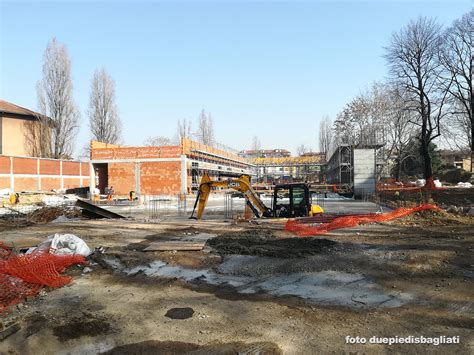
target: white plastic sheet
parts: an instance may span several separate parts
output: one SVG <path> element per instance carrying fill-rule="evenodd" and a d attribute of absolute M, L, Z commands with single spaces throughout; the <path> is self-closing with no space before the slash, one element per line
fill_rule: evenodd
<path fill-rule="evenodd" d="M 92 253 L 90 249 L 87 245 L 82 239 L 72 234 L 61 234 L 57 233 L 50 236 L 43 242 L 38 245 L 38 248 L 50 248 L 50 253 L 58 255 L 65 255 L 76 254 L 86 256 Z"/>
<path fill-rule="evenodd" d="M 421 187 L 425 186 L 426 182 L 426 180 L 424 179 L 417 179 L 415 182 L 415 183 L 417 187 Z"/>

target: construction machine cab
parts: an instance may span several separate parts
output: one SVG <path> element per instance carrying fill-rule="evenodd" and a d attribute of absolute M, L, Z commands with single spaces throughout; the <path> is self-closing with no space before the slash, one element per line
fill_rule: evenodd
<path fill-rule="evenodd" d="M 310 192 L 307 184 L 301 183 L 292 183 L 290 184 L 286 184 L 276 185 L 274 191 L 272 212 L 274 217 L 286 218 L 303 217 L 310 215 L 312 210 Z"/>

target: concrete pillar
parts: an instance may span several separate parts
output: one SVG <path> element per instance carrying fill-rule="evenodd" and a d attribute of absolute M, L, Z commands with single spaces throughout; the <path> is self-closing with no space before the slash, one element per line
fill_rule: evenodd
<path fill-rule="evenodd" d="M 186 155 L 181 155 L 181 187 L 180 191 L 182 194 L 186 194 L 187 192 L 187 159 Z"/>
<path fill-rule="evenodd" d="M 141 188 L 140 184 L 141 176 L 141 165 L 138 161 L 136 164 L 135 162 L 135 192 L 136 196 L 140 196 L 141 194 Z"/>
<path fill-rule="evenodd" d="M 38 183 L 37 187 L 40 192 L 41 189 L 41 182 L 40 165 L 40 159 L 37 159 L 37 173 Z"/>
<path fill-rule="evenodd" d="M 89 190 L 91 198 L 92 200 L 92 196 L 96 185 L 95 173 L 92 162 L 89 162 L 89 182 L 90 188 Z"/>
<path fill-rule="evenodd" d="M 63 169 L 63 162 L 64 161 L 60 160 L 60 175 L 61 185 L 61 189 L 64 189 L 64 184 Z"/>
<path fill-rule="evenodd" d="M 81 169 L 79 169 L 80 181 L 80 187 L 83 187 L 83 183 L 82 168 L 82 163 L 80 160 L 79 164 L 79 168 Z"/>
<path fill-rule="evenodd" d="M 14 183 L 13 166 L 13 157 L 10 156 L 10 188 L 11 192 L 14 192 Z"/>

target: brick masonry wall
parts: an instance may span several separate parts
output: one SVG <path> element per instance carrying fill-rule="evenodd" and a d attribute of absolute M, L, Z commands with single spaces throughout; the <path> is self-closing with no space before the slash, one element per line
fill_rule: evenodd
<path fill-rule="evenodd" d="M 134 190 L 136 189 L 135 168 L 135 163 L 108 163 L 108 184 L 114 188 L 116 194 L 121 195 L 128 195 L 130 191 Z"/>
<path fill-rule="evenodd" d="M 64 178 L 64 188 L 68 189 L 73 188 L 80 186 L 80 178 Z"/>
<path fill-rule="evenodd" d="M 62 174 L 65 175 L 69 175 L 80 176 L 81 173 L 80 172 L 81 166 L 80 168 L 80 163 L 77 162 L 63 161 L 62 166 Z"/>
<path fill-rule="evenodd" d="M 35 159 L 23 158 L 14 158 L 13 161 L 13 173 L 16 174 L 37 174 L 37 160 Z"/>
<path fill-rule="evenodd" d="M 60 161 L 50 160 L 44 160 L 40 159 L 40 174 L 49 175 L 59 175 L 60 173 Z"/>
<path fill-rule="evenodd" d="M 82 176 L 86 176 L 89 177 L 89 163 L 81 163 L 82 167 L 81 170 Z"/>
<path fill-rule="evenodd" d="M 26 190 L 31 191 L 38 190 L 38 179 L 36 178 L 15 178 L 14 183 L 15 187 L 15 191 L 21 191 Z"/>
<path fill-rule="evenodd" d="M 0 189 L 8 188 L 10 185 L 10 178 L 8 177 L 0 177 Z"/>
<path fill-rule="evenodd" d="M 9 174 L 10 172 L 10 157 L 0 156 L 0 174 Z"/>
<path fill-rule="evenodd" d="M 0 156 L 0 189 L 8 188 L 16 192 L 27 191 L 37 191 L 40 185 L 42 191 L 58 190 L 62 188 L 74 188 L 78 187 L 89 186 L 89 163 L 84 163 L 73 161 L 62 161 L 63 169 L 63 173 L 61 176 L 61 161 L 48 159 Z M 10 163 L 12 160 L 13 170 L 10 172 Z M 39 163 L 39 175 L 38 172 L 38 161 Z M 11 184 L 13 176 L 13 185 Z"/>
<path fill-rule="evenodd" d="M 103 160 L 126 159 L 136 159 L 159 158 L 179 158 L 182 152 L 181 146 L 147 147 L 128 147 L 110 148 L 106 148 L 92 149 L 91 154 L 92 160 Z"/>
<path fill-rule="evenodd" d="M 61 179 L 59 178 L 53 178 L 41 177 L 41 186 L 42 190 L 46 190 L 47 191 L 51 190 L 56 189 L 59 187 L 57 186 L 61 186 Z"/>
<path fill-rule="evenodd" d="M 140 172 L 140 186 L 141 194 L 154 195 L 164 194 L 168 195 L 173 194 L 177 194 L 180 192 L 181 182 L 181 162 L 151 162 L 149 163 L 141 163 Z"/>

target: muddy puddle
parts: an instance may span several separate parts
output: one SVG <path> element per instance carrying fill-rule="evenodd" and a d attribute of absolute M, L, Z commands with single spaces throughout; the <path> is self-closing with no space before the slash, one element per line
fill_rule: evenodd
<path fill-rule="evenodd" d="M 298 297 L 318 304 L 347 306 L 352 307 L 398 307 L 408 302 L 412 299 L 411 295 L 397 291 L 386 291 L 373 280 L 363 274 L 329 270 L 320 270 L 311 259 L 305 258 L 305 264 L 300 264 L 296 261 L 280 260 L 274 258 L 243 255 L 230 255 L 225 257 L 223 261 L 218 267 L 210 269 L 191 269 L 178 266 L 171 266 L 162 261 L 154 261 L 149 264 L 128 268 L 111 256 L 103 260 L 114 270 L 118 270 L 130 276 L 144 275 L 148 277 L 175 278 L 194 284 L 206 284 L 214 286 L 231 286 L 237 293 L 248 295 L 265 293 L 276 297 L 291 296 Z"/>

